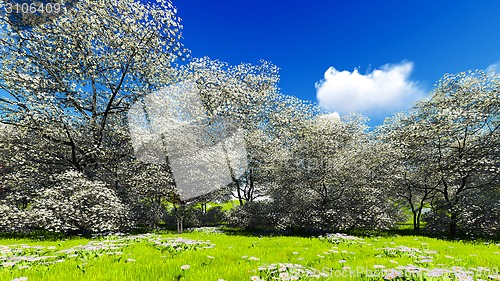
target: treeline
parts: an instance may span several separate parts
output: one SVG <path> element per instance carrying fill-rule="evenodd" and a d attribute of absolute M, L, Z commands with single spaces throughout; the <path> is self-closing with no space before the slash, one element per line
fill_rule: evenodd
<path fill-rule="evenodd" d="M 339 117 L 323 113 L 315 105 L 280 93 L 278 68 L 268 62 L 233 66 L 206 58 L 193 59 L 181 42 L 181 26 L 174 7 L 167 1 L 152 1 L 148 4 L 133 0 L 109 2 L 84 0 L 78 2 L 59 17 L 21 28 L 8 16 L 2 14 L 1 21 L 6 28 L 0 29 L 0 89 L 0 231 L 15 232 L 41 229 L 68 233 L 113 231 L 137 227 L 167 225 L 182 230 L 184 225 L 211 225 L 224 223 L 246 228 L 263 228 L 286 231 L 346 231 L 354 229 L 388 229 L 409 218 L 406 210 L 411 211 L 415 231 L 425 225 L 426 231 L 474 235 L 498 235 L 500 225 L 499 78 L 481 71 L 445 75 L 426 100 L 421 102 L 408 112 L 396 114 L 373 130 L 368 130 L 364 117 L 357 115 Z M 245 168 L 229 184 L 196 198 L 181 198 L 169 161 L 147 164 L 136 157 L 130 133 L 128 112 L 132 105 L 143 102 L 152 93 L 183 81 L 193 82 L 209 124 L 219 124 L 217 120 L 229 120 L 243 131 L 246 162 Z M 229 213 L 218 209 L 198 208 L 208 201 L 224 202 L 232 198 L 238 199 L 240 205 Z M 178 141 L 191 141 L 193 136 L 169 132 Z M 219 125 L 216 130 L 222 137 L 230 129 Z M 164 106 L 174 106 L 174 101 L 165 95 Z M 209 157 L 190 151 L 197 157 Z M 164 150 L 166 160 L 172 155 Z"/>

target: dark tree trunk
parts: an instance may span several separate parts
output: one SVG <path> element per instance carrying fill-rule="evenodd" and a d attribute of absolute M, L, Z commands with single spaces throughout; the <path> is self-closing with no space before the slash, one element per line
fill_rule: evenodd
<path fill-rule="evenodd" d="M 455 237 L 456 236 L 458 231 L 457 222 L 457 214 L 454 212 L 452 212 L 451 215 L 451 220 L 449 226 L 449 233 L 451 237 Z"/>
<path fill-rule="evenodd" d="M 207 211 L 207 204 L 206 202 L 202 202 L 201 205 L 201 211 L 202 215 L 206 215 Z"/>
<path fill-rule="evenodd" d="M 237 188 L 237 193 L 240 206 L 241 206 L 245 203 L 243 203 L 243 199 L 241 194 L 241 190 L 240 186 L 238 182 L 236 182 Z"/>

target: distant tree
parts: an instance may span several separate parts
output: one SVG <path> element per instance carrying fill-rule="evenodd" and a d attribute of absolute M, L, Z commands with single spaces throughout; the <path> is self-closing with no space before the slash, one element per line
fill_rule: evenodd
<path fill-rule="evenodd" d="M 163 221 L 171 203 L 172 196 L 176 193 L 174 181 L 169 167 L 165 164 L 142 163 L 139 161 L 125 163 L 127 166 L 120 169 L 119 178 L 123 178 L 127 184 L 128 188 L 124 197 L 133 211 L 135 222 L 140 225 L 154 226 Z"/>

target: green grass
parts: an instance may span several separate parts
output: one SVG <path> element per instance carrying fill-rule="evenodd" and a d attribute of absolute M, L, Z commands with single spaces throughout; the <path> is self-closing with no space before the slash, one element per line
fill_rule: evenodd
<path fill-rule="evenodd" d="M 221 206 L 223 211 L 229 211 L 240 205 L 239 202 L 239 200 L 235 199 L 222 203 L 208 202 L 207 205 L 207 210 L 208 210 L 214 207 Z M 167 209 L 171 209 L 173 208 L 173 204 L 171 203 L 165 203 L 165 205 Z M 201 208 L 201 204 L 199 203 L 194 204 L 195 208 Z"/>
<path fill-rule="evenodd" d="M 222 209 L 225 211 L 229 211 L 235 208 L 240 205 L 239 201 L 234 199 L 232 200 L 222 204 L 210 204 L 213 206 L 222 206 Z"/>
<path fill-rule="evenodd" d="M 461 270 L 453 267 L 476 270 L 476 276 L 486 280 L 492 280 L 498 272 L 500 264 L 500 244 L 480 242 L 447 241 L 415 236 L 371 237 L 352 240 L 343 238 L 331 239 L 293 237 L 255 237 L 197 232 L 179 235 L 171 234 L 164 234 L 160 236 L 150 236 L 140 239 L 110 242 L 104 245 L 116 245 L 117 249 L 100 249 L 89 251 L 79 249 L 69 255 L 59 251 L 88 243 L 89 239 L 70 239 L 62 241 L 43 241 L 6 239 L 0 240 L 0 245 L 10 245 L 8 251 L 0 246 L 0 280 L 10 280 L 24 276 L 30 280 L 69 280 L 73 281 L 112 280 L 189 280 L 204 281 L 224 279 L 229 281 L 250 280 L 252 276 L 259 276 L 264 280 L 282 280 L 271 278 L 278 275 L 279 264 L 274 270 L 267 270 L 270 264 L 286 263 L 299 264 L 319 275 L 322 271 L 325 276 L 318 279 L 302 275 L 299 280 L 380 280 L 388 273 L 383 270 L 395 269 L 401 266 L 415 265 L 419 270 L 428 271 L 434 268 L 448 269 L 453 276 Z M 7 258 L 14 256 L 55 256 L 46 260 L 30 262 L 22 261 L 13 266 L 1 266 Z M 173 245 L 164 238 L 179 238 L 206 241 L 206 244 L 187 245 L 181 241 Z M 408 275 L 411 268 L 400 269 L 401 274 L 407 274 L 408 280 L 462 280 L 460 279 L 424 279 L 421 274 Z M 55 249 L 36 249 L 16 246 L 12 244 L 24 244 L 32 246 L 55 246 Z M 298 273 L 289 265 L 282 265 L 284 271 Z M 189 265 L 190 269 L 182 270 L 182 265 Z M 22 249 L 22 252 L 14 253 L 15 249 Z M 402 245 L 409 248 L 397 248 Z M 31 266 L 23 269 L 18 267 Z M 486 273 L 487 267 L 491 271 Z"/>

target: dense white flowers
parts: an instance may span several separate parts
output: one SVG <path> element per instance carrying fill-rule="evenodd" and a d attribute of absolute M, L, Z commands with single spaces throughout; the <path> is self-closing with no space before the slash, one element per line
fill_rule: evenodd
<path fill-rule="evenodd" d="M 41 191 L 40 196 L 36 197 L 31 211 L 34 223 L 44 228 L 49 230 L 66 232 L 75 230 L 80 231 L 101 232 L 118 230 L 128 224 L 127 219 L 128 210 L 113 190 L 107 187 L 104 183 L 96 181 L 90 181 L 84 178 L 82 174 L 75 171 L 68 171 L 64 173 L 56 176 L 57 184 Z"/>
<path fill-rule="evenodd" d="M 0 87 L 5 90 L 0 98 L 0 123 L 9 123 L 15 128 L 6 134 L 0 134 L 0 230 L 14 231 L 40 227 L 57 231 L 82 230 L 93 231 L 113 230 L 130 225 L 123 220 L 128 211 L 121 202 L 140 204 L 143 198 L 137 198 L 126 180 L 133 169 L 124 113 L 130 104 L 145 93 L 175 80 L 178 72 L 172 64 L 179 59 L 188 57 L 189 53 L 180 42 L 182 25 L 171 2 L 165 0 L 149 1 L 125 0 L 121 1 L 85 0 L 76 2 L 56 18 L 19 30 L 6 13 L 2 13 L 0 35 L 2 42 L 0 49 Z M 58 184 L 51 176 L 64 173 L 68 170 L 82 172 L 73 183 Z"/>
<path fill-rule="evenodd" d="M 386 156 L 387 183 L 396 194 L 406 201 L 413 211 L 417 229 L 424 205 L 432 202 L 430 211 L 427 215 L 427 229 L 434 231 L 442 231 L 447 224 L 448 231 L 454 236 L 460 230 L 468 234 L 477 233 L 493 235 L 498 233 L 500 213 L 498 184 L 499 166 L 500 129 L 498 116 L 500 115 L 500 79 L 478 70 L 455 74 L 447 74 L 440 80 L 428 100 L 421 101 L 411 112 L 398 114 L 387 120 L 380 128 L 380 139 L 388 144 Z"/>

